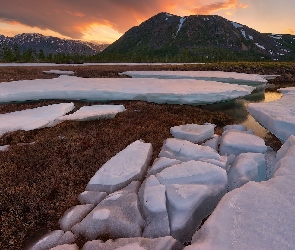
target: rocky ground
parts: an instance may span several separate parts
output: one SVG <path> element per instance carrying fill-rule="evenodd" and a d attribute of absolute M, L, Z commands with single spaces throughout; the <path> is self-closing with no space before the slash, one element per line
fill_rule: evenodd
<path fill-rule="evenodd" d="M 89 180 L 100 167 L 113 156 L 135 140 L 142 139 L 153 144 L 154 151 L 153 160 L 158 154 L 164 139 L 171 137 L 169 130 L 172 126 L 189 123 L 202 124 L 206 122 L 217 124 L 216 133 L 221 134 L 221 127 L 235 122 L 233 118 L 221 113 L 208 111 L 201 108 L 185 105 L 164 105 L 135 101 L 117 101 L 112 103 L 124 105 L 128 111 L 118 114 L 114 119 L 85 122 L 65 122 L 55 127 L 26 132 L 20 131 L 3 135 L 0 139 L 0 145 L 12 145 L 8 151 L 0 153 L 0 212 L 1 216 L 0 225 L 0 243 L 1 249 L 22 249 L 38 235 L 42 235 L 47 231 L 59 228 L 58 220 L 68 208 L 77 204 L 77 197 L 84 189 Z M 0 82 L 16 80 L 50 78 L 57 76 L 42 74 L 43 70 L 55 69 L 76 71 L 75 75 L 82 77 L 118 77 L 119 72 L 131 70 L 218 70 L 265 74 L 278 74 L 282 76 L 272 82 L 279 86 L 293 86 L 295 82 L 295 64 L 225 63 L 221 64 L 170 66 L 86 66 L 65 67 L 61 66 L 51 67 L 0 67 Z M 0 104 L 0 114 L 19 110 L 63 102 L 58 100 L 24 103 Z M 86 105 L 95 104 L 74 101 L 76 108 Z M 274 137 L 270 137 L 269 143 L 273 145 L 280 145 Z"/>

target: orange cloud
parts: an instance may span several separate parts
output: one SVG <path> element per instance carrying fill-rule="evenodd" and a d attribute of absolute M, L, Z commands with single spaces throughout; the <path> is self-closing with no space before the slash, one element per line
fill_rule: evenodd
<path fill-rule="evenodd" d="M 245 4 L 239 2 L 239 0 L 227 0 L 224 2 L 215 2 L 211 4 L 204 5 L 196 7 L 193 9 L 193 13 L 198 14 L 209 14 L 215 11 L 222 10 L 230 9 L 235 10 L 239 8 L 246 8 L 249 6 Z M 227 12 L 229 15 L 233 13 L 231 12 Z"/>
<path fill-rule="evenodd" d="M 9 22 L 17 22 L 24 25 L 38 28 L 42 30 L 51 30 L 65 36 L 77 39 L 81 39 L 86 31 L 89 27 L 102 25 L 110 27 L 120 33 L 126 32 L 130 28 L 136 25 L 150 17 L 160 12 L 171 12 L 176 14 L 187 15 L 191 13 L 206 14 L 222 9 L 228 9 L 230 13 L 237 8 L 243 8 L 247 5 L 240 4 L 238 0 L 227 0 L 223 2 L 213 2 L 217 0 L 150 0 L 146 1 L 132 0 L 89 0 L 85 1 L 77 0 L 44 0 L 40 1 L 32 0 L 16 0 L 10 1 L 4 0 L 0 0 L 0 21 Z"/>
<path fill-rule="evenodd" d="M 289 28 L 285 30 L 288 34 L 295 34 L 295 29 Z"/>

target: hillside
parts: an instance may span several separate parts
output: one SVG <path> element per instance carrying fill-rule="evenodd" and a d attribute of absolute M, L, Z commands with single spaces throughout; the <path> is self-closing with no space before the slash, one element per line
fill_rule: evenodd
<path fill-rule="evenodd" d="M 2 57 L 10 57 L 9 53 L 13 54 L 17 57 L 26 53 L 34 54 L 39 57 L 40 53 L 44 56 L 51 55 L 63 54 L 72 56 L 74 55 L 89 56 L 94 55 L 100 52 L 109 45 L 103 44 L 96 44 L 88 42 L 77 40 L 71 40 L 56 38 L 58 37 L 45 36 L 35 33 L 25 33 L 10 37 L 6 37 L 0 34 L 0 54 L 2 51 Z"/>
<path fill-rule="evenodd" d="M 181 17 L 165 13 L 159 13 L 141 24 L 130 29 L 119 39 L 105 49 L 102 55 L 115 55 L 134 60 L 152 61 L 156 58 L 169 61 L 174 58 L 175 61 L 208 61 L 221 60 L 225 61 L 240 60 L 289 60 L 295 58 L 295 36 L 289 35 L 263 34 L 244 25 L 232 22 L 222 17 L 214 15 L 194 15 L 186 17 Z"/>

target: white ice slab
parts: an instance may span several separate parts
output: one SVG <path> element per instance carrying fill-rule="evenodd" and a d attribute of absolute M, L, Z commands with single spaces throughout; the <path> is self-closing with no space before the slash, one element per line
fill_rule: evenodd
<path fill-rule="evenodd" d="M 267 129 L 283 142 L 287 140 L 291 135 L 295 135 L 295 91 L 294 94 L 286 94 L 279 100 L 271 102 L 265 103 L 250 103 L 247 107 L 247 109 L 252 116 L 263 126 Z"/>
<path fill-rule="evenodd" d="M 206 142 L 202 143 L 202 146 L 208 146 L 217 151 L 218 151 L 221 138 L 219 135 L 214 135 L 212 139 L 207 140 Z"/>
<path fill-rule="evenodd" d="M 67 115 L 63 116 L 58 119 L 60 121 L 70 120 L 81 121 L 86 121 L 100 119 L 110 118 L 114 118 L 117 113 L 125 111 L 125 107 L 122 105 L 94 105 L 92 106 L 84 106 L 82 107 L 77 111 L 72 114 Z"/>
<path fill-rule="evenodd" d="M 36 129 L 41 128 L 54 126 L 58 123 L 56 119 L 61 116 L 71 111 L 74 107 L 74 103 L 62 103 L 60 104 L 56 104 L 20 111 L 4 114 L 0 114 L 0 136 L 7 132 L 11 132 L 19 130 L 23 130 L 27 131 Z"/>
<path fill-rule="evenodd" d="M 161 172 L 156 175 L 156 176 L 160 183 L 164 185 L 175 184 L 193 184 L 216 185 L 227 185 L 227 175 L 225 170 L 217 166 L 210 163 L 197 161 L 190 161 L 186 162 L 176 165 L 174 165 L 165 169 Z"/>
<path fill-rule="evenodd" d="M 145 223 L 139 210 L 139 204 L 137 194 L 140 183 L 138 182 L 133 182 L 124 189 L 116 192 L 108 196 L 101 202 L 79 223 L 72 228 L 72 231 L 76 234 L 82 235 L 88 239 L 93 240 L 103 236 L 108 235 L 112 238 L 137 237 L 141 236 Z"/>
<path fill-rule="evenodd" d="M 143 212 L 143 216 L 146 222 L 146 225 L 143 232 L 142 236 L 149 238 L 156 238 L 170 235 L 170 230 L 168 214 L 166 206 L 166 189 L 165 185 L 161 185 L 160 183 L 154 175 L 149 176 L 143 183 L 140 189 L 139 194 L 140 205 Z"/>
<path fill-rule="evenodd" d="M 0 146 L 0 151 L 7 151 L 10 146 L 8 145 L 3 145 L 5 146 Z"/>
<path fill-rule="evenodd" d="M 203 146 L 184 140 L 177 139 L 173 138 L 169 138 L 167 139 L 166 139 L 159 155 L 160 157 L 164 157 L 179 160 L 184 162 L 187 161 L 193 160 L 197 160 L 200 158 L 205 158 L 212 159 L 221 160 L 221 157 L 215 150 L 208 146 Z"/>
<path fill-rule="evenodd" d="M 70 71 L 56 70 L 51 70 L 47 71 L 42 71 L 46 74 L 50 74 L 65 75 L 73 75 L 74 73 L 74 71 Z"/>
<path fill-rule="evenodd" d="M 106 197 L 107 193 L 103 192 L 95 191 L 85 191 L 80 194 L 79 193 L 78 199 L 81 204 L 93 204 L 97 205 L 99 203 Z"/>
<path fill-rule="evenodd" d="M 255 74 L 249 74 L 233 72 L 215 71 L 127 71 L 122 73 L 121 73 L 132 77 L 133 78 L 154 78 L 177 79 L 193 79 L 200 80 L 215 81 L 228 83 L 241 84 L 247 84 L 252 85 L 259 88 L 265 87 L 267 80 L 266 80 L 268 76 L 261 75 Z"/>
<path fill-rule="evenodd" d="M 265 153 L 267 149 L 264 140 L 257 136 L 246 132 L 233 130 L 228 130 L 223 133 L 220 146 L 220 154 L 223 155 L 228 155 L 232 154 L 234 155 L 238 155 L 241 153 L 246 153 L 250 152 L 255 153 Z"/>
<path fill-rule="evenodd" d="M 62 230 L 67 231 L 71 230 L 72 226 L 73 226 L 78 223 L 83 219 L 84 219 L 89 212 L 94 208 L 94 205 L 92 204 L 87 204 L 85 205 L 78 205 L 71 208 L 66 211 L 63 216 L 60 220 L 60 226 Z"/>
<path fill-rule="evenodd" d="M 295 145 L 295 136 L 293 135 L 288 138 L 288 139 L 277 152 L 276 159 L 277 162 L 284 157 L 287 153 L 290 147 Z"/>
<path fill-rule="evenodd" d="M 118 249 L 125 250 L 179 250 L 183 249 L 183 245 L 181 244 L 176 240 L 170 236 L 165 236 L 167 237 L 162 237 L 154 239 L 144 238 L 139 237 L 137 238 L 124 238 L 118 239 L 114 241 L 113 240 L 109 240 L 105 242 L 98 240 L 90 241 L 85 244 L 82 249 L 83 250 L 94 250 L 98 249 L 109 250 L 120 250 Z"/>
<path fill-rule="evenodd" d="M 237 156 L 228 173 L 228 179 L 229 191 L 230 191 L 236 188 L 239 188 L 245 184 L 250 181 L 257 181 L 255 182 L 265 181 L 266 177 L 266 168 L 265 155 L 260 153 L 243 153 L 238 156 Z"/>
<path fill-rule="evenodd" d="M 112 158 L 99 169 L 89 182 L 86 188 L 86 191 L 97 191 L 110 193 L 118 190 L 126 186 L 131 182 L 137 180 L 141 180 L 146 172 L 150 159 L 152 152 L 152 147 L 150 143 L 145 143 L 139 140 L 134 142 L 128 146 Z"/>
<path fill-rule="evenodd" d="M 181 163 L 181 161 L 164 157 L 160 157 L 155 160 L 152 166 L 148 172 L 146 176 L 155 175 L 160 172 L 164 169 L 173 165 Z"/>
<path fill-rule="evenodd" d="M 172 127 L 171 126 L 170 131 L 174 138 L 182 139 L 183 140 L 187 140 L 191 142 L 196 143 L 204 141 L 207 139 L 212 138 L 214 135 L 214 129 L 216 125 L 212 124 L 199 125 L 197 124 L 185 124 L 187 125 L 183 125 Z"/>
<path fill-rule="evenodd" d="M 70 76 L 61 76 L 58 78 L 53 79 L 31 80 L 27 80 L 15 82 L 3 83 L 0 84 L 0 103 L 18 101 L 49 99 L 78 100 L 106 101 L 111 100 L 140 100 L 159 103 L 173 103 L 202 104 L 218 102 L 236 98 L 250 94 L 254 89 L 253 87 L 209 81 L 185 79 L 143 79 L 121 78 L 81 78 Z"/>
<path fill-rule="evenodd" d="M 75 244 L 63 244 L 65 245 L 60 245 L 50 249 L 51 250 L 79 250 L 79 247 Z"/>

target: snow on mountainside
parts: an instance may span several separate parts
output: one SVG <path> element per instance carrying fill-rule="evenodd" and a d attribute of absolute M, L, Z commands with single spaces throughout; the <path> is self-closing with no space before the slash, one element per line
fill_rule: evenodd
<path fill-rule="evenodd" d="M 42 49 L 45 54 L 49 54 L 50 53 L 54 54 L 61 53 L 73 55 L 74 54 L 89 55 L 93 55 L 98 53 L 104 50 L 108 45 L 106 44 L 96 44 L 88 42 L 77 40 L 71 40 L 56 38 L 58 37 L 45 36 L 35 33 L 25 33 L 10 37 L 6 37 L 0 34 L 0 47 L 4 48 L 6 46 L 11 49 L 15 49 L 17 45 L 20 52 L 24 52 L 29 49 L 34 49 L 37 53 Z"/>
<path fill-rule="evenodd" d="M 129 30 L 119 39 L 108 47 L 104 52 L 126 54 L 131 53 L 156 54 L 163 53 L 164 56 L 185 54 L 194 55 L 201 58 L 212 58 L 222 56 L 229 60 L 233 57 L 237 57 L 241 60 L 243 56 L 246 57 L 271 59 L 276 60 L 283 60 L 291 57 L 295 57 L 295 44 L 294 40 L 295 36 L 289 35 L 264 34 L 257 31 L 244 25 L 237 23 L 216 15 L 194 15 L 182 17 L 165 13 L 159 13 L 139 25 L 134 27 Z"/>

